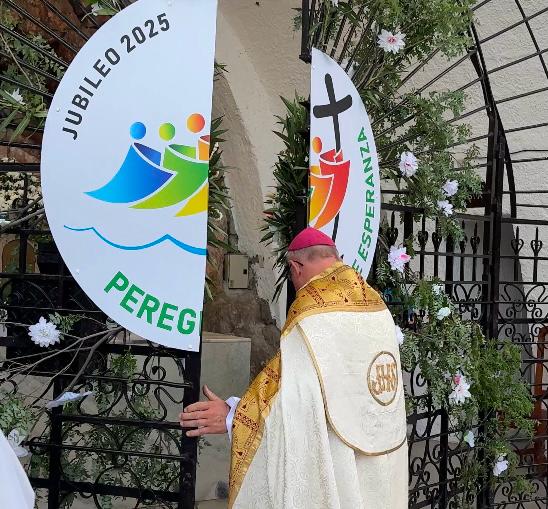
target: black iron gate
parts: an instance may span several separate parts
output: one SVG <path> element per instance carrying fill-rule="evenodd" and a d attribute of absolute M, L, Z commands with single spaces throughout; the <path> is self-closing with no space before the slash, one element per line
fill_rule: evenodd
<path fill-rule="evenodd" d="M 74 497 L 93 498 L 98 508 L 116 507 L 123 500 L 134 499 L 132 507 L 193 508 L 197 449 L 195 440 L 186 438 L 177 421 L 178 410 L 199 398 L 200 355 L 156 346 L 119 329 L 98 311 L 68 273 L 46 231 L 31 224 L 32 219 L 15 226 L 5 225 L 2 230 L 3 250 L 0 292 L 4 317 L 9 323 L 4 337 L 0 337 L 0 347 L 6 347 L 6 361 L 2 363 L 2 371 L 27 366 L 23 374 L 32 374 L 32 391 L 17 376 L 0 379 L 0 389 L 16 396 L 21 395 L 44 405 L 66 391 L 77 392 L 94 391 L 97 404 L 92 406 L 84 401 L 55 408 L 42 415 L 36 427 L 42 431 L 27 445 L 32 454 L 31 481 L 49 508 L 70 507 Z M 49 360 L 52 348 L 45 353 L 38 347 L 29 347 L 28 329 L 15 324 L 33 324 L 55 313 L 84 316 L 56 350 L 66 352 Z M 2 215 L 14 225 L 28 203 L 24 198 L 13 203 L 14 207 Z M 10 163 L 3 163 L 2 171 L 11 171 Z M 26 174 L 19 173 L 23 181 Z M 75 378 L 76 384 L 68 386 Z"/>
<path fill-rule="evenodd" d="M 0 380 L 1 390 L 45 404 L 69 389 L 73 392 L 93 391 L 98 405 L 87 405 L 86 401 L 52 409 L 42 416 L 36 427 L 44 429 L 27 445 L 32 453 L 31 480 L 50 508 L 69 507 L 75 496 L 94 499 L 98 508 L 114 507 L 123 499 L 136 499 L 133 506 L 193 509 L 197 450 L 195 440 L 186 438 L 179 427 L 177 411 L 199 398 L 200 355 L 159 347 L 120 330 L 98 311 L 68 273 L 46 231 L 31 224 L 31 220 L 2 228 L 3 250 L 0 292 L 4 317 L 9 323 L 5 337 L 0 337 L 0 346 L 6 348 L 6 362 L 1 363 L 3 371 L 27 366 L 23 374 L 32 374 L 32 392 L 15 376 Z M 84 316 L 56 350 L 67 352 L 50 360 L 51 348 L 46 353 L 38 347 L 29 347 L 28 329 L 15 324 L 33 324 L 54 313 Z M 3 214 L 5 219 L 15 223 L 28 204 L 24 198 L 14 203 L 15 207 Z M 3 171 L 11 171 L 9 163 L 3 163 Z M 67 387 L 74 378 L 77 383 Z"/>

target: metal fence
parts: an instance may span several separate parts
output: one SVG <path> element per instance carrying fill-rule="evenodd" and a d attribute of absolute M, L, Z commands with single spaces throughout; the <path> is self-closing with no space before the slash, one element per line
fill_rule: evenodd
<path fill-rule="evenodd" d="M 47 232 L 29 225 L 29 220 L 3 230 L 0 240 L 3 248 L 0 291 L 3 316 L 9 324 L 0 340 L 0 347 L 5 347 L 5 361 L 0 363 L 2 370 L 26 365 L 30 378 L 24 381 L 18 376 L 0 380 L 0 389 L 12 395 L 21 395 L 36 403 L 50 401 L 62 394 L 73 379 L 77 380 L 71 391 L 94 391 L 96 404 L 82 402 L 53 409 L 42 415 L 35 429 L 40 431 L 28 444 L 31 454 L 31 482 L 49 508 L 70 507 L 76 496 L 93 499 L 97 508 L 117 507 L 129 499 L 135 499 L 130 506 L 193 509 L 197 451 L 195 440 L 186 438 L 178 423 L 177 410 L 197 399 L 199 394 L 200 354 L 163 348 L 115 329 L 109 333 L 109 321 L 92 303 L 69 274 Z M 55 312 L 65 316 L 79 315 L 84 317 L 59 346 L 48 349 L 47 354 L 30 344 L 27 329 L 17 324 L 33 324 Z M 15 208 L 2 212 L 14 223 L 26 208 L 27 202 L 23 197 L 14 203 Z M 67 352 L 48 359 L 53 350 Z M 28 181 L 24 173 L 19 173 L 22 182 Z M 78 338 L 89 338 L 82 343 Z"/>

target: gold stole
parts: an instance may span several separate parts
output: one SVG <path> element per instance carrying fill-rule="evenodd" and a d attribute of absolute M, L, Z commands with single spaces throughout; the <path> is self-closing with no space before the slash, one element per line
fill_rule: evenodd
<path fill-rule="evenodd" d="M 255 379 L 238 405 L 233 421 L 232 448 L 229 490 L 229 509 L 234 503 L 246 474 L 262 439 L 265 422 L 279 389 L 281 378 L 281 355 L 279 351 Z M 312 280 L 297 292 L 297 296 L 290 309 L 282 333 L 282 338 L 304 318 L 316 314 L 339 311 L 355 312 L 360 311 L 380 311 L 387 308 L 379 295 L 350 267 L 337 262 Z"/>

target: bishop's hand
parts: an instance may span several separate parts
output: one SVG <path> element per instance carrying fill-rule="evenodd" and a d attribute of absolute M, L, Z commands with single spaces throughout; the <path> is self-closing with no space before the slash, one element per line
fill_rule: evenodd
<path fill-rule="evenodd" d="M 203 388 L 203 393 L 208 400 L 198 402 L 188 406 L 179 416 L 180 424 L 183 428 L 196 428 L 186 432 L 187 437 L 197 437 L 208 434 L 220 434 L 227 433 L 226 419 L 231 407 L 227 403 L 214 393 L 205 384 Z"/>

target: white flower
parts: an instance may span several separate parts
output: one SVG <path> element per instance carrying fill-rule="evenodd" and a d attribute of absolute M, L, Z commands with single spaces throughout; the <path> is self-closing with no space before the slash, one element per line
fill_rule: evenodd
<path fill-rule="evenodd" d="M 450 202 L 446 200 L 436 202 L 438 206 L 446 216 L 449 216 L 453 214 L 453 206 Z"/>
<path fill-rule="evenodd" d="M 26 457 L 29 453 L 28 450 L 21 446 L 21 444 L 25 438 L 25 435 L 20 434 L 19 430 L 15 429 L 8 434 L 7 440 L 12 449 L 15 453 L 18 458 Z"/>
<path fill-rule="evenodd" d="M 29 335 L 34 343 L 42 347 L 47 347 L 60 342 L 60 332 L 53 323 L 46 321 L 46 318 L 41 317 L 38 323 L 29 327 Z"/>
<path fill-rule="evenodd" d="M 402 345 L 405 339 L 405 336 L 403 332 L 400 327 L 396 325 L 395 327 L 396 333 L 396 339 L 399 345 Z"/>
<path fill-rule="evenodd" d="M 25 103 L 23 99 L 23 97 L 20 92 L 20 90 L 19 88 L 15 90 L 10 94 L 9 94 L 13 100 L 21 105 L 25 105 Z"/>
<path fill-rule="evenodd" d="M 222 212 L 219 208 L 213 207 L 209 209 L 210 214 L 210 218 L 211 217 L 217 221 L 219 221 L 223 220 L 224 216 Z"/>
<path fill-rule="evenodd" d="M 445 289 L 444 285 L 440 284 L 436 284 L 432 286 L 432 290 L 434 294 L 439 296 L 440 295 L 445 291 Z"/>
<path fill-rule="evenodd" d="M 469 391 L 471 384 L 468 383 L 464 375 L 460 374 L 453 376 L 453 390 L 449 397 L 449 401 L 454 404 L 459 405 L 465 402 L 469 398 L 471 397 L 471 393 Z"/>
<path fill-rule="evenodd" d="M 47 403 L 46 406 L 47 409 L 52 409 L 57 407 L 62 406 L 67 403 L 81 400 L 88 396 L 95 394 L 93 391 L 88 391 L 83 393 L 66 392 L 64 393 L 56 399 Z"/>
<path fill-rule="evenodd" d="M 408 263 L 411 258 L 406 252 L 406 248 L 397 248 L 396 246 L 392 246 L 388 255 L 388 261 L 392 269 L 403 273 L 405 264 Z"/>
<path fill-rule="evenodd" d="M 384 29 L 383 29 L 378 37 L 378 44 L 384 51 L 389 52 L 396 54 L 405 47 L 405 34 L 398 32 L 395 34 Z"/>
<path fill-rule="evenodd" d="M 92 5 L 92 12 L 91 10 L 92 15 L 97 16 L 101 14 L 102 8 L 98 2 L 97 2 L 93 4 Z"/>
<path fill-rule="evenodd" d="M 474 448 L 475 446 L 475 437 L 473 432 L 472 431 L 468 431 L 464 436 L 464 441 L 468 444 L 470 448 Z"/>
<path fill-rule="evenodd" d="M 418 168 L 418 161 L 412 152 L 406 152 L 401 153 L 400 159 L 399 168 L 403 176 L 408 177 L 412 177 L 416 172 Z"/>
<path fill-rule="evenodd" d="M 502 455 L 498 457 L 498 459 L 493 468 L 493 476 L 494 474 L 497 478 L 498 477 L 504 472 L 508 469 L 509 463 L 507 459 L 506 460 L 506 455 Z"/>
<path fill-rule="evenodd" d="M 338 1 L 340 0 L 331 0 L 331 1 L 333 5 L 333 6 L 337 7 L 338 5 Z"/>
<path fill-rule="evenodd" d="M 454 180 L 447 180 L 445 184 L 442 189 L 443 189 L 444 194 L 448 197 L 454 196 L 458 191 L 459 186 L 458 181 Z"/>
<path fill-rule="evenodd" d="M 439 309 L 436 316 L 438 320 L 442 320 L 451 315 L 451 309 L 448 307 L 444 307 Z"/>
<path fill-rule="evenodd" d="M 281 233 L 282 232 L 276 231 L 272 239 L 274 244 L 278 246 L 281 246 L 283 243 L 283 239 Z"/>

